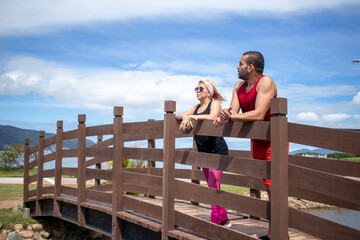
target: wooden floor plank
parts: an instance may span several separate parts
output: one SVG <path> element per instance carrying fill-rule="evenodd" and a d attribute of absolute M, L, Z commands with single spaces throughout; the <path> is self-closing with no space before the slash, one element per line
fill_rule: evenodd
<path fill-rule="evenodd" d="M 240 214 L 236 214 L 228 212 L 228 216 L 232 224 L 231 229 L 236 231 L 241 232 L 256 238 L 267 234 L 268 228 L 268 221 L 264 220 L 257 220 L 249 219 L 248 216 Z M 210 206 L 204 206 L 202 205 L 198 206 L 183 202 L 175 202 L 175 210 L 180 211 L 184 213 L 210 222 L 210 218 L 211 210 Z M 300 240 L 305 239 L 313 240 L 320 239 L 302 232 L 292 228 L 289 228 L 289 233 L 290 239 L 296 240 Z M 162 206 L 162 200 L 157 198 L 147 198 L 135 196 L 130 196 L 132 197 L 159 206 Z"/>

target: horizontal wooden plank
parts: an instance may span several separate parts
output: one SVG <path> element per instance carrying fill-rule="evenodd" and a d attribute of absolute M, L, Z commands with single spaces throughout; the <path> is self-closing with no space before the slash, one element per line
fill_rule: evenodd
<path fill-rule="evenodd" d="M 77 177 L 78 173 L 78 169 L 76 168 L 62 168 L 62 175 L 73 176 Z"/>
<path fill-rule="evenodd" d="M 260 190 L 266 190 L 265 185 L 263 179 L 256 178 L 248 176 L 236 174 L 232 174 L 226 173 L 224 172 L 221 179 L 221 184 L 226 184 L 236 186 L 245 187 Z"/>
<path fill-rule="evenodd" d="M 238 157 L 252 158 L 252 152 L 250 151 L 234 150 L 229 150 L 229 156 Z"/>
<path fill-rule="evenodd" d="M 152 231 L 156 232 L 160 232 L 162 228 L 162 226 L 161 222 L 155 222 L 141 216 L 138 216 L 134 213 L 132 213 L 123 211 L 121 212 L 117 212 L 116 215 L 117 217 L 122 219 L 126 221 L 140 226 L 151 230 Z"/>
<path fill-rule="evenodd" d="M 86 164 L 86 167 L 92 166 L 92 165 L 96 164 L 111 161 L 108 158 L 96 157 L 94 158 L 93 158 L 89 160 L 87 160 L 85 166 Z"/>
<path fill-rule="evenodd" d="M 112 184 L 102 184 L 100 185 L 95 185 L 91 187 L 87 188 L 90 189 L 101 191 L 112 191 Z"/>
<path fill-rule="evenodd" d="M 349 153 L 356 154 L 360 154 L 360 132 L 319 127 L 297 124 L 293 123 L 289 123 L 288 126 L 289 132 L 288 136 L 290 142 L 332 150 Z"/>
<path fill-rule="evenodd" d="M 205 153 L 199 152 L 187 151 L 175 150 L 175 162 L 180 164 L 184 164 L 194 166 L 202 167 L 224 171 L 236 173 L 257 178 L 262 178 L 271 179 L 271 166 L 270 162 L 267 162 L 262 160 L 258 160 L 247 158 L 234 157 L 215 154 Z"/>
<path fill-rule="evenodd" d="M 176 229 L 170 230 L 168 232 L 168 236 L 173 239 L 196 240 L 203 240 L 206 238 L 199 236 L 201 235 L 195 235 L 189 232 L 185 232 L 181 230 L 179 230 L 175 228 Z"/>
<path fill-rule="evenodd" d="M 300 166 L 329 173 L 345 176 L 360 177 L 360 162 L 345 161 L 341 160 L 329 159 L 317 158 L 309 157 L 305 157 L 293 155 L 289 155 L 289 163 Z"/>
<path fill-rule="evenodd" d="M 163 127 L 164 122 L 163 120 L 159 120 L 160 121 L 135 122 L 133 123 L 124 123 L 124 134 L 132 135 L 147 134 L 151 135 L 152 134 L 163 134 L 163 130 L 164 126 Z"/>
<path fill-rule="evenodd" d="M 105 135 L 112 135 L 113 133 L 113 124 L 110 124 L 106 125 L 100 125 L 96 126 L 86 127 L 86 136 L 90 136 Z"/>
<path fill-rule="evenodd" d="M 124 141 L 127 142 L 134 141 L 138 141 L 152 139 L 163 139 L 163 133 L 159 134 L 143 133 L 141 134 L 124 134 Z"/>
<path fill-rule="evenodd" d="M 108 214 L 112 214 L 112 208 L 110 206 L 106 206 L 93 203 L 87 202 L 82 202 L 81 201 L 80 206 L 91 209 L 103 212 Z"/>
<path fill-rule="evenodd" d="M 54 152 L 44 155 L 44 162 L 48 162 L 52 161 L 56 159 L 56 152 Z"/>
<path fill-rule="evenodd" d="M 36 159 L 32 161 L 29 163 L 29 170 L 34 168 L 35 167 L 39 166 L 38 165 L 38 159 Z"/>
<path fill-rule="evenodd" d="M 61 190 L 62 194 L 68 195 L 73 197 L 77 197 L 78 193 L 78 192 L 77 188 L 69 187 L 65 186 L 61 186 Z"/>
<path fill-rule="evenodd" d="M 28 198 L 35 197 L 37 192 L 35 191 L 38 189 L 34 189 L 29 191 L 28 192 Z"/>
<path fill-rule="evenodd" d="M 44 186 L 42 189 L 42 193 L 45 194 L 54 194 L 54 186 Z"/>
<path fill-rule="evenodd" d="M 175 198 L 185 200 L 221 206 L 230 209 L 234 210 L 254 216 L 266 219 L 270 219 L 270 202 L 263 200 L 249 197 L 224 191 L 206 187 L 200 185 L 189 183 L 183 181 L 175 180 Z"/>
<path fill-rule="evenodd" d="M 176 130 L 176 137 L 180 137 L 182 135 L 185 137 L 190 137 L 194 135 L 217 136 L 253 139 L 270 140 L 270 122 L 266 121 L 262 121 L 248 122 L 245 123 L 241 122 L 229 122 L 220 127 L 213 127 L 213 121 L 209 120 L 205 120 L 203 121 L 199 121 L 195 123 L 194 128 L 190 131 L 186 133 L 182 133 L 177 127 Z"/>
<path fill-rule="evenodd" d="M 220 240 L 229 239 L 248 240 L 252 240 L 257 239 L 243 233 L 238 232 L 229 228 L 225 228 L 219 225 L 213 224 L 208 221 L 192 216 L 186 214 L 179 211 L 175 211 L 175 224 L 177 225 L 209 239 Z"/>
<path fill-rule="evenodd" d="M 129 184 L 141 186 L 145 187 L 149 187 L 160 190 L 162 189 L 162 177 L 148 175 L 137 173 L 123 171 L 123 184 Z"/>
<path fill-rule="evenodd" d="M 63 134 L 63 140 L 65 140 L 77 138 L 77 134 L 78 130 L 76 129 L 69 131 L 64 131 Z"/>
<path fill-rule="evenodd" d="M 34 182 L 37 181 L 37 173 L 36 174 L 29 176 L 29 179 L 28 177 L 29 184 Z"/>
<path fill-rule="evenodd" d="M 89 148 L 103 147 L 107 147 L 113 145 L 113 138 L 110 138 L 103 141 L 100 141 L 90 146 Z"/>
<path fill-rule="evenodd" d="M 178 168 L 180 169 L 175 169 L 175 178 L 190 179 L 191 179 L 191 169 L 182 169 Z"/>
<path fill-rule="evenodd" d="M 289 189 L 289 196 L 295 197 L 297 198 L 304 199 L 316 202 L 327 204 L 344 208 L 356 210 L 358 208 L 358 204 L 354 204 L 353 202 L 348 202 L 348 201 L 341 198 L 335 197 L 330 197 L 327 195 L 325 195 L 311 189 L 306 189 L 299 187 L 290 186 Z"/>
<path fill-rule="evenodd" d="M 294 165 L 289 164 L 289 185 L 299 188 L 310 190 L 331 198 L 342 200 L 353 204 L 356 210 L 360 210 L 360 182 L 331 174 Z"/>
<path fill-rule="evenodd" d="M 29 154 L 32 154 L 39 151 L 39 145 L 37 144 L 29 148 Z"/>
<path fill-rule="evenodd" d="M 77 205 L 78 204 L 77 199 L 77 197 L 75 196 L 71 197 L 67 196 L 66 197 L 60 196 L 59 197 L 55 198 L 59 201 L 68 203 L 73 205 Z"/>
<path fill-rule="evenodd" d="M 86 199 L 89 199 L 94 200 L 99 202 L 112 203 L 112 194 L 101 191 L 89 189 L 86 189 Z"/>
<path fill-rule="evenodd" d="M 124 207 L 146 215 L 155 218 L 162 220 L 162 210 L 161 206 L 156 205 L 149 202 L 138 199 L 135 197 L 128 195 L 123 195 L 123 199 Z"/>
<path fill-rule="evenodd" d="M 56 143 L 56 135 L 53 136 L 49 138 L 45 139 L 44 144 L 44 146 L 45 148 Z"/>
<path fill-rule="evenodd" d="M 105 180 L 112 181 L 113 174 L 112 170 L 94 169 L 92 169 L 86 168 L 86 179 L 103 179 Z"/>
<path fill-rule="evenodd" d="M 86 157 L 98 157 L 105 158 L 110 160 L 113 159 L 113 148 L 103 147 L 98 147 L 96 148 L 87 148 L 85 149 L 85 153 Z"/>
<path fill-rule="evenodd" d="M 162 161 L 163 159 L 163 151 L 162 149 L 158 149 L 138 148 L 133 148 L 125 147 L 124 150 L 124 158 L 127 158 L 141 160 L 158 161 Z"/>
<path fill-rule="evenodd" d="M 121 185 L 121 190 L 127 192 L 131 193 L 135 193 L 147 195 L 158 196 L 162 196 L 162 189 L 157 189 L 150 187 L 143 186 L 132 184 L 125 184 L 125 183 Z"/>
<path fill-rule="evenodd" d="M 230 173 L 223 172 L 221 179 L 221 184 L 225 184 L 235 186 L 244 187 L 261 190 L 266 190 L 263 180 L 258 178 L 251 177 L 243 175 Z M 200 181 L 206 181 L 203 173 L 202 170 L 197 170 L 179 169 L 175 169 L 175 177 L 178 178 L 185 178 L 185 174 L 181 175 L 177 175 L 177 171 L 181 170 L 181 171 L 185 170 L 189 171 L 189 178 L 190 180 L 190 175 L 192 171 L 194 175 L 193 175 L 192 179 Z"/>
<path fill-rule="evenodd" d="M 356 229 L 343 225 L 334 222 L 308 213 L 303 212 L 299 210 L 293 208 L 289 208 L 289 227 L 292 227 L 321 239 L 360 239 L 360 230 Z"/>
<path fill-rule="evenodd" d="M 44 178 L 49 177 L 55 177 L 55 169 L 52 169 L 48 170 L 44 170 L 43 172 L 43 176 Z"/>
<path fill-rule="evenodd" d="M 76 149 L 63 149 L 62 154 L 64 158 L 69 157 L 69 158 L 72 157 L 77 157 L 78 155 L 78 150 Z"/>

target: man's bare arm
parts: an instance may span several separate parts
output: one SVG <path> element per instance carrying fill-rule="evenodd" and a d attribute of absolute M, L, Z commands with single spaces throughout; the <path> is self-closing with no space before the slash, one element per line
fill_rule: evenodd
<path fill-rule="evenodd" d="M 263 120 L 270 106 L 270 99 L 275 97 L 276 91 L 277 91 L 275 83 L 271 77 L 265 76 L 259 83 L 257 87 L 257 94 L 255 106 L 255 110 L 249 111 L 245 113 L 239 114 L 234 112 L 230 118 L 234 121 L 240 121 L 244 122 L 251 121 L 259 121 Z"/>

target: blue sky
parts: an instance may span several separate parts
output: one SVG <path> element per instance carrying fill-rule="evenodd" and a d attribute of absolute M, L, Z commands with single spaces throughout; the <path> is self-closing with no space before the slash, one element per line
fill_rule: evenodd
<path fill-rule="evenodd" d="M 56 120 L 64 120 L 64 130 L 76 129 L 78 114 L 87 114 L 87 126 L 112 123 L 112 106 L 124 106 L 124 122 L 145 121 L 150 118 L 163 119 L 163 101 L 168 100 L 177 100 L 177 112 L 182 112 L 197 102 L 193 89 L 201 77 L 212 80 L 226 99 L 230 100 L 233 86 L 238 82 L 236 68 L 243 52 L 255 49 L 263 53 L 265 60 L 265 74 L 271 76 L 276 82 L 279 92 L 278 96 L 288 98 L 288 117 L 290 122 L 337 128 L 360 128 L 360 64 L 351 61 L 360 58 L 360 2 L 356 0 L 282 1 L 256 1 L 257 6 L 247 1 L 133 1 L 129 2 L 108 0 L 102 1 L 85 0 L 73 1 L 0 0 L 0 124 L 52 132 L 56 132 Z M 224 102 L 222 106 L 227 107 L 230 102 Z"/>

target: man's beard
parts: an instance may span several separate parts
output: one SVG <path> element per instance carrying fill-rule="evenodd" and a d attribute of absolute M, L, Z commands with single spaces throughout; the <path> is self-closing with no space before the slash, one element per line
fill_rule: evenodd
<path fill-rule="evenodd" d="M 238 71 L 238 78 L 246 81 L 249 79 L 249 74 L 247 71 L 246 73 L 244 72 Z"/>

